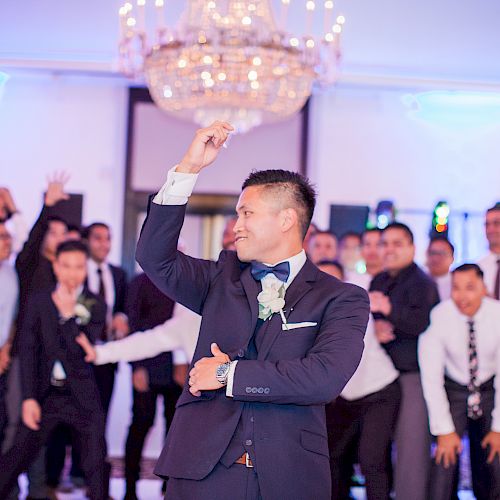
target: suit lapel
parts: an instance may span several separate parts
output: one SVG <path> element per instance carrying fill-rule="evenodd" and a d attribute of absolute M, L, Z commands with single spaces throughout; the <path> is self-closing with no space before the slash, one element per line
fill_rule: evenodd
<path fill-rule="evenodd" d="M 290 313 L 298 303 L 312 288 L 311 283 L 316 281 L 318 270 L 308 259 L 302 268 L 286 291 L 285 298 L 285 305 L 284 312 L 287 318 Z M 258 359 L 262 360 L 266 358 L 272 346 L 278 337 L 282 332 L 282 321 L 279 313 L 275 313 L 269 321 L 258 354 Z"/>
<path fill-rule="evenodd" d="M 257 296 L 262 289 L 260 283 L 253 278 L 250 271 L 250 267 L 248 264 L 241 273 L 239 279 L 242 288 L 241 289 L 245 296 L 248 302 L 251 314 L 251 322 L 248 329 L 247 342 L 249 341 L 253 334 L 256 326 L 259 312 Z"/>

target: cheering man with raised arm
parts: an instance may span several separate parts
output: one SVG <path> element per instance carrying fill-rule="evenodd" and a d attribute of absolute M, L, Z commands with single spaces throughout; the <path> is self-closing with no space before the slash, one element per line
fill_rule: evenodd
<path fill-rule="evenodd" d="M 255 171 L 246 179 L 237 207 L 238 219 L 234 228 L 236 252 L 222 251 L 217 262 L 191 258 L 177 250 L 177 242 L 184 218 L 186 205 L 200 171 L 214 161 L 232 129 L 228 123 L 217 122 L 199 130 L 181 162 L 169 171 L 165 184 L 150 204 L 137 249 L 137 260 L 154 283 L 174 300 L 202 315 L 201 329 L 187 384 L 178 402 L 176 413 L 156 469 L 157 474 L 170 477 L 166 498 L 193 500 L 210 498 L 238 500 L 287 498 L 329 500 L 331 492 L 328 448 L 324 405 L 337 396 L 354 372 L 360 360 L 369 310 L 367 295 L 361 288 L 340 282 L 318 270 L 305 256 L 302 243 L 313 214 L 316 196 L 308 181 L 296 173 L 280 170 Z"/>

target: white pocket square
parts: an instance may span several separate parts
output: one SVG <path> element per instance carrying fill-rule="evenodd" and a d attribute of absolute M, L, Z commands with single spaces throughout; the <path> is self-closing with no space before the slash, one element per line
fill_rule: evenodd
<path fill-rule="evenodd" d="M 312 327 L 317 325 L 317 322 L 302 322 L 298 323 L 292 323 L 282 324 L 282 329 L 283 331 L 290 330 L 307 327 Z"/>

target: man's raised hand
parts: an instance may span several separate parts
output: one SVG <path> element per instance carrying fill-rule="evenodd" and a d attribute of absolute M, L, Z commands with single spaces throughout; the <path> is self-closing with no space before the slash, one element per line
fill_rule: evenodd
<path fill-rule="evenodd" d="M 229 135 L 234 129 L 228 122 L 216 121 L 208 127 L 200 129 L 197 131 L 195 136 L 185 155 L 177 167 L 176 172 L 197 174 L 205 167 L 211 164 L 216 158 L 220 150 L 226 141 Z"/>
<path fill-rule="evenodd" d="M 66 172 L 56 172 L 47 178 L 48 182 L 47 190 L 45 196 L 45 205 L 49 206 L 53 206 L 60 201 L 69 199 L 69 195 L 64 192 L 64 186 L 68 181 L 70 177 Z"/>

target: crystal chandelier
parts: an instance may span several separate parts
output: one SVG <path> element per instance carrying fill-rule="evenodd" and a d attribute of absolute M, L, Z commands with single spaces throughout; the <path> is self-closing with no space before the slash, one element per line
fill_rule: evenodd
<path fill-rule="evenodd" d="M 276 23 L 268 0 L 188 0 L 186 8 L 174 29 L 167 27 L 164 20 L 164 0 L 154 0 L 155 20 L 153 29 L 146 25 L 146 0 L 137 0 L 135 4 L 127 2 L 119 10 L 121 34 L 120 41 L 120 70 L 133 78 L 145 80 L 154 101 L 163 110 L 180 118 L 191 120 L 204 127 L 216 119 L 230 121 L 238 132 L 245 132 L 258 125 L 283 119 L 300 110 L 311 93 L 313 82 L 331 83 L 335 80 L 338 60 L 340 56 L 339 39 L 345 19 L 339 15 L 334 22 L 333 0 L 323 0 L 323 34 L 318 36 L 312 35 L 316 5 L 314 0 L 302 1 L 305 31 L 302 36 L 288 34 L 287 28 L 290 0 L 281 0 L 280 22 Z"/>

